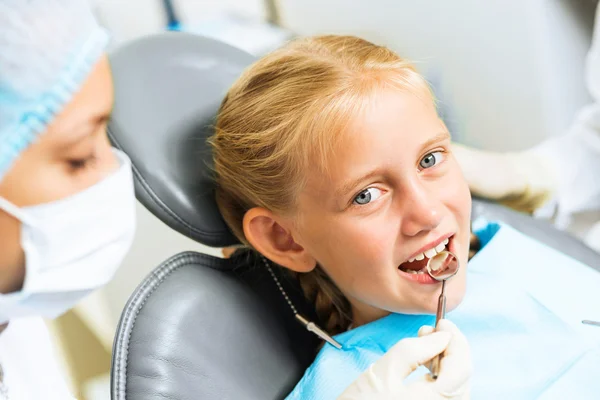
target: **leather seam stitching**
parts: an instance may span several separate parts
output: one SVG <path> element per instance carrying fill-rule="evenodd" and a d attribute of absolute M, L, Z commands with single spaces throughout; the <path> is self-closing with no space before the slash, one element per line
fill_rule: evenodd
<path fill-rule="evenodd" d="M 215 260 L 204 254 L 193 252 L 185 252 L 177 255 L 168 260 L 161 266 L 152 272 L 136 290 L 134 295 L 126 307 L 120 324 L 115 342 L 115 387 L 111 390 L 116 400 L 125 399 L 125 394 L 127 379 L 126 374 L 129 354 L 128 349 L 131 336 L 133 330 L 138 316 L 147 301 L 154 292 L 173 272 L 188 264 L 180 261 L 187 259 L 191 261 L 196 261 L 200 260 L 209 261 L 213 264 Z M 125 332 L 121 331 L 121 327 L 125 327 Z M 210 268 L 216 267 L 213 265 Z"/>

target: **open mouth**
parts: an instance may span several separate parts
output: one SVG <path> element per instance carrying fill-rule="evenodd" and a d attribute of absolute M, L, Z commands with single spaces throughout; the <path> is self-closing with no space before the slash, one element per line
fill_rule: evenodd
<path fill-rule="evenodd" d="M 437 254 L 448 249 L 452 237 L 450 237 L 445 239 L 435 246 L 417 255 L 405 262 L 401 264 L 398 268 L 403 272 L 410 274 L 427 274 L 427 269 L 426 269 L 429 259 L 433 257 Z"/>

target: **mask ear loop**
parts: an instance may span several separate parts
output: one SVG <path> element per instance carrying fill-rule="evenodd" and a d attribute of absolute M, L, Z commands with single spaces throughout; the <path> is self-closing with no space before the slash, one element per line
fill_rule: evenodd
<path fill-rule="evenodd" d="M 260 255 L 262 260 L 281 293 L 291 309 L 296 319 L 308 330 L 338 349 L 342 349 L 342 345 L 334 339 L 313 322 L 299 314 L 297 310 L 284 290 L 281 284 L 276 276 L 273 271 L 267 260 L 264 256 Z"/>
<path fill-rule="evenodd" d="M 4 198 L 0 196 L 0 209 L 11 215 L 13 217 L 17 219 L 22 223 L 29 225 L 33 225 L 34 224 L 32 220 L 21 212 L 20 208 L 15 205 Z"/>

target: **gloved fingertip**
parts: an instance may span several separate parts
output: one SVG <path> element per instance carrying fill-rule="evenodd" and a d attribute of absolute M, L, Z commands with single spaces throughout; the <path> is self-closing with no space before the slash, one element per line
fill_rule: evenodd
<path fill-rule="evenodd" d="M 431 334 L 435 330 L 434 327 L 425 325 L 421 327 L 418 332 L 418 336 L 420 337 Z"/>

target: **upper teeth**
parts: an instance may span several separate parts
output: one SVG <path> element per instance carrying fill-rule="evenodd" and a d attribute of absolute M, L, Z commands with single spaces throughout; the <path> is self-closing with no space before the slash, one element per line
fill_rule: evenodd
<path fill-rule="evenodd" d="M 424 252 L 419 254 L 413 258 L 408 260 L 410 262 L 423 260 L 426 256 L 426 258 L 430 258 L 434 256 L 445 249 L 449 241 L 449 239 L 445 239 L 445 240 L 435 247 L 427 250 Z"/>

